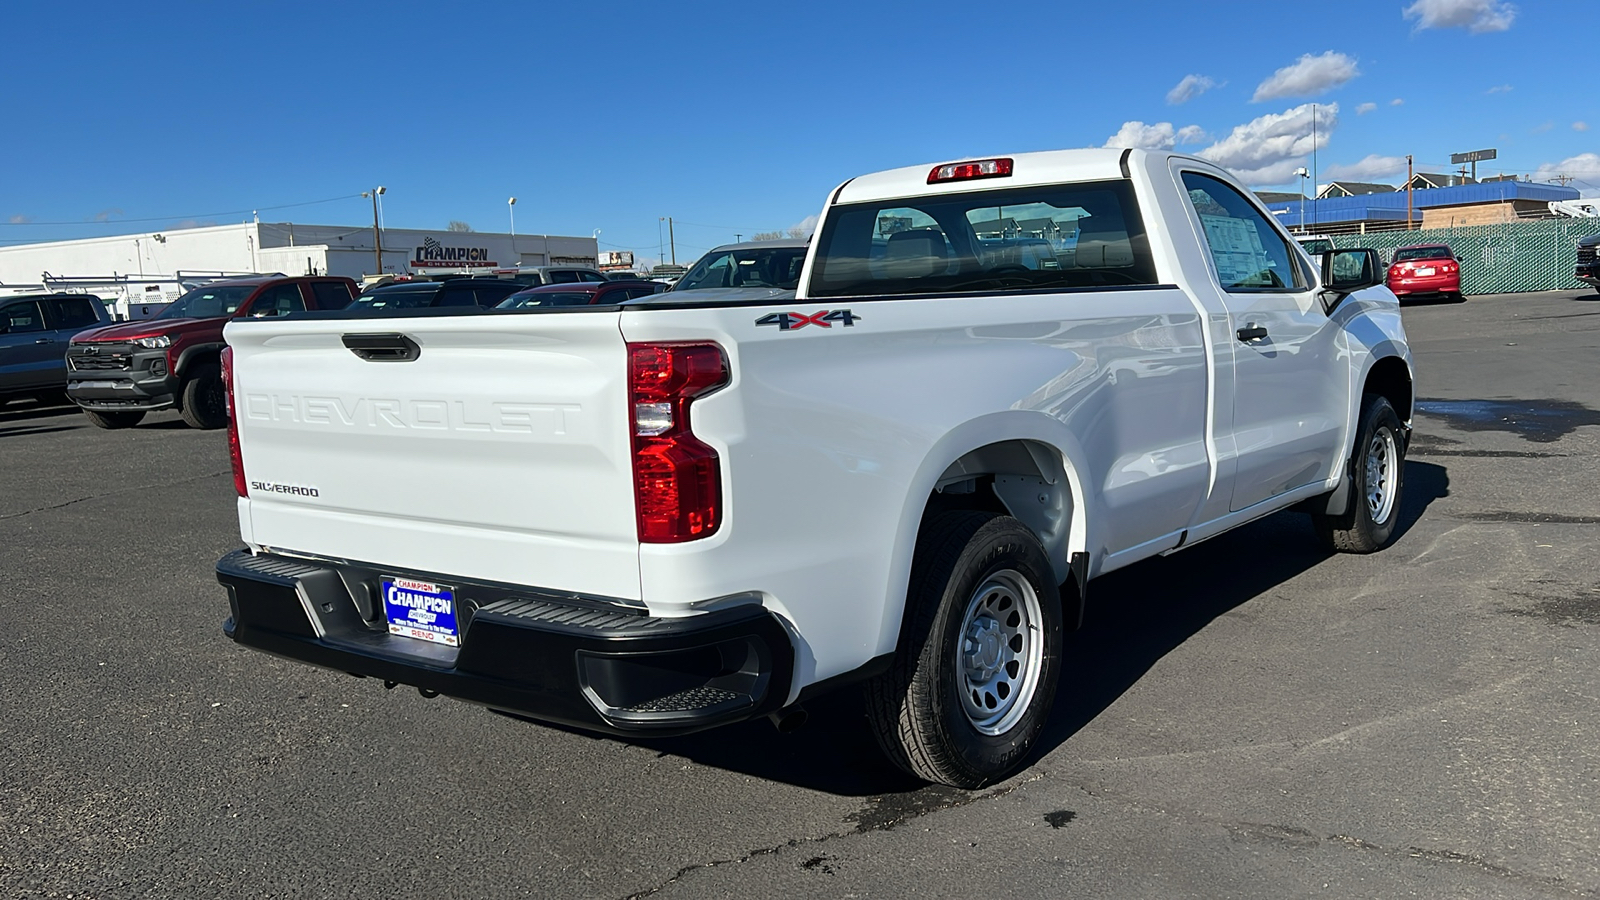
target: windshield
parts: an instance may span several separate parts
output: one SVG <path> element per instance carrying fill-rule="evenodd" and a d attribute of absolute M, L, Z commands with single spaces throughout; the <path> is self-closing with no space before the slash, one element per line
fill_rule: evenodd
<path fill-rule="evenodd" d="M 393 290 L 387 291 L 379 290 L 368 293 L 358 298 L 347 307 L 353 309 L 405 309 L 429 307 L 438 289 L 429 289 Z"/>
<path fill-rule="evenodd" d="M 806 252 L 806 247 L 737 249 L 710 253 L 695 264 L 675 286 L 673 290 L 688 290 L 706 288 L 765 287 L 792 289 L 797 287 Z"/>
<path fill-rule="evenodd" d="M 1394 258 L 1395 262 L 1413 259 L 1446 259 L 1453 258 L 1452 253 L 1448 247 L 1435 246 L 1433 247 L 1424 247 L 1404 248 L 1396 251 Z"/>
<path fill-rule="evenodd" d="M 164 319 L 187 318 L 212 318 L 232 315 L 257 289 L 258 285 L 241 285 L 228 287 L 201 287 L 189 292 L 170 304 L 153 318 Z"/>
<path fill-rule="evenodd" d="M 540 307 L 579 306 L 590 304 L 596 295 L 589 292 L 563 291 L 561 292 L 526 292 L 512 295 L 498 305 L 499 309 L 520 309 Z"/>

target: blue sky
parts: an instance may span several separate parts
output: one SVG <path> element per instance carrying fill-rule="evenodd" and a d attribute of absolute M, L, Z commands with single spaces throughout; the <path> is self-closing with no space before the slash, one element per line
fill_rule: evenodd
<path fill-rule="evenodd" d="M 246 220 L 252 208 L 265 220 L 359 225 L 372 215 L 358 192 L 382 183 L 386 226 L 436 228 L 458 219 L 484 232 L 507 229 L 507 197 L 515 195 L 518 233 L 599 234 L 602 247 L 656 257 L 661 216 L 674 217 L 680 263 L 719 242 L 803 223 L 842 179 L 881 168 L 1008 152 L 1117 144 L 1176 148 L 1214 158 L 1257 186 L 1296 190 L 1295 167 L 1311 164 L 1311 104 L 1318 104 L 1319 179 L 1401 181 L 1408 152 L 1422 171 L 1447 171 L 1450 152 L 1496 147 L 1500 158 L 1478 172 L 1576 176 L 1576 188 L 1600 193 L 1600 95 L 1576 61 L 1593 55 L 1580 27 L 1600 9 L 1588 0 L 1392 0 L 1330 4 L 1147 2 L 1083 3 L 535 4 L 437 2 L 429 3 L 27 3 L 10 8 L 2 106 L 12 134 L 0 146 L 0 241 L 13 243 Z"/>

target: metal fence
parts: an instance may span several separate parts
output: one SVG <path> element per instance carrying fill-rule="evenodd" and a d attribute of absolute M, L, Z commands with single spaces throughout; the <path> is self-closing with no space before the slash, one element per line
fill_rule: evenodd
<path fill-rule="evenodd" d="M 1339 248 L 1365 247 L 1378 250 L 1386 263 L 1396 248 L 1417 244 L 1436 243 L 1449 245 L 1461 262 L 1462 289 L 1465 294 L 1491 294 L 1587 288 L 1573 277 L 1576 261 L 1576 239 L 1600 233 L 1600 219 L 1554 219 L 1537 221 L 1521 221 L 1487 225 L 1371 234 L 1332 235 L 1332 243 Z"/>

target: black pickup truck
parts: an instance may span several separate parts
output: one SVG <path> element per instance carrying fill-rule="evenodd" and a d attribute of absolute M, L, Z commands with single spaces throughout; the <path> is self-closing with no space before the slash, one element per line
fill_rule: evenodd
<path fill-rule="evenodd" d="M 1600 292 L 1600 235 L 1581 237 L 1577 243 L 1577 260 L 1574 276 Z"/>

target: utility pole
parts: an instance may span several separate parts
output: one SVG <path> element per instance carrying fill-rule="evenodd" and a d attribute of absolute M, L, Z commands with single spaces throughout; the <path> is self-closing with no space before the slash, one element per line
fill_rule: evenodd
<path fill-rule="evenodd" d="M 736 233 L 735 237 L 736 239 L 735 243 L 742 243 L 742 233 Z"/>
<path fill-rule="evenodd" d="M 1412 182 L 1414 177 L 1413 166 L 1413 155 L 1407 154 L 1408 172 L 1408 178 L 1406 187 L 1407 199 L 1407 208 L 1406 231 L 1412 230 L 1412 214 L 1413 210 L 1412 203 L 1413 199 L 1412 194 Z"/>
<path fill-rule="evenodd" d="M 1317 105 L 1313 103 L 1313 155 L 1312 178 L 1312 209 L 1313 231 L 1316 231 L 1318 188 L 1317 182 L 1318 172 L 1317 158 L 1318 140 L 1317 115 L 1318 109 Z"/>
<path fill-rule="evenodd" d="M 675 238 L 673 232 L 673 220 L 671 216 L 667 217 L 668 225 L 669 246 L 671 254 L 671 263 L 676 266 L 675 247 Z"/>
<path fill-rule="evenodd" d="M 373 210 L 373 223 L 375 246 L 376 269 L 375 274 L 382 275 L 383 271 L 380 222 L 378 208 L 378 197 L 387 191 L 385 187 L 380 185 L 371 191 L 363 192 L 363 197 L 370 196 L 372 200 Z"/>

